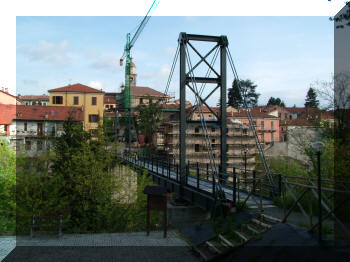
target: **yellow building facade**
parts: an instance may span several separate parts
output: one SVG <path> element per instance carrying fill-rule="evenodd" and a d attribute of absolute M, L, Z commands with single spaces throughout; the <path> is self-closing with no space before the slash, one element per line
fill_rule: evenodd
<path fill-rule="evenodd" d="M 98 127 L 98 125 L 103 123 L 104 103 L 104 91 L 96 89 L 80 84 L 75 84 L 59 88 L 53 89 L 48 91 L 50 96 L 49 105 L 58 106 L 74 106 L 81 107 L 84 113 L 84 130 L 92 132 Z"/>

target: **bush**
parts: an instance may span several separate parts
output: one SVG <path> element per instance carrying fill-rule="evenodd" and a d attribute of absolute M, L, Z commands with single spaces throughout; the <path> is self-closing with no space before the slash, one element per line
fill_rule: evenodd
<path fill-rule="evenodd" d="M 142 192 L 145 185 L 153 183 L 145 173 L 137 178 L 137 200 L 133 203 L 126 203 L 115 197 L 122 191 L 130 189 L 123 179 L 116 179 L 116 172 L 124 177 L 130 177 L 132 170 L 127 167 L 120 170 L 113 156 L 113 150 L 108 150 L 108 142 L 99 128 L 97 137 L 91 138 L 89 134 L 80 126 L 69 120 L 64 123 L 64 134 L 55 141 L 52 154 L 42 158 L 19 157 L 17 163 L 17 232 L 27 234 L 29 230 L 30 217 L 34 215 L 41 216 L 62 214 L 64 218 L 64 231 L 72 233 L 99 232 L 134 231 L 144 230 L 146 218 L 146 197 Z M 152 216 L 151 224 L 158 223 L 157 213 Z"/>
<path fill-rule="evenodd" d="M 9 234 L 13 233 L 15 229 L 16 207 L 15 189 L 16 181 L 16 156 L 14 151 L 4 142 L 0 140 L 0 235 L 5 234 Z"/>

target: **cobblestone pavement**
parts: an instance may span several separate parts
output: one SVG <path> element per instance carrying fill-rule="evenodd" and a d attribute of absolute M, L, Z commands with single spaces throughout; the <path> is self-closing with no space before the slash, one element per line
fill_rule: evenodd
<path fill-rule="evenodd" d="M 177 261 L 178 253 L 186 259 L 182 261 L 200 261 L 190 252 L 190 248 L 187 242 L 174 230 L 169 230 L 166 239 L 163 238 L 163 231 L 151 232 L 148 238 L 145 232 L 98 234 L 64 234 L 60 239 L 56 236 L 36 236 L 31 239 L 29 236 L 17 237 L 17 242 L 15 237 L 6 237 L 0 238 L 0 259 L 4 259 L 4 261 L 33 261 L 74 261 L 73 257 L 78 256 L 80 261 L 96 261 L 100 260 L 109 261 L 120 261 L 122 253 L 123 259 L 127 257 L 129 261 Z M 59 256 L 62 260 L 55 260 L 55 256 Z M 67 253 L 69 257 L 61 256 Z M 158 254 L 155 250 L 159 250 Z M 108 259 L 104 256 L 108 255 Z M 12 249 L 16 246 L 15 250 Z"/>

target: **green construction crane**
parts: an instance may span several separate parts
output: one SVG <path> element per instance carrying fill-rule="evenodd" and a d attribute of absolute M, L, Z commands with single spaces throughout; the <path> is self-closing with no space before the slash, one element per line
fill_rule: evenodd
<path fill-rule="evenodd" d="M 120 66 L 122 66 L 124 59 L 126 60 L 125 69 L 125 77 L 124 98 L 123 96 L 124 104 L 124 114 L 125 116 L 127 111 L 128 113 L 128 147 L 130 152 L 131 136 L 131 130 L 130 132 L 131 125 L 132 109 L 131 98 L 132 96 L 131 91 L 130 84 L 133 80 L 131 76 L 131 49 L 134 45 L 145 26 L 149 20 L 151 13 L 159 3 L 159 0 L 154 0 L 150 8 L 138 27 L 136 32 L 131 39 L 131 33 L 127 33 L 126 39 L 126 43 L 124 48 L 124 52 L 120 60 Z"/>

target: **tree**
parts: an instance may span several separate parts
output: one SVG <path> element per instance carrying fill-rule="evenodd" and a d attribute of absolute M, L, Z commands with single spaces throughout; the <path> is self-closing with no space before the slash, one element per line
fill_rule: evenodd
<path fill-rule="evenodd" d="M 267 106 L 274 105 L 278 106 L 285 107 L 285 105 L 284 101 L 283 101 L 279 98 L 270 97 L 270 99 L 268 101 Z"/>
<path fill-rule="evenodd" d="M 96 133 L 96 137 L 92 138 L 90 134 L 84 130 L 81 124 L 68 119 L 63 125 L 63 134 L 55 140 L 53 151 L 54 155 L 52 162 L 53 178 L 56 182 L 57 198 L 57 208 L 64 214 L 69 215 L 69 219 L 68 226 L 78 231 L 94 230 L 103 227 L 103 220 L 107 213 L 111 203 L 112 191 L 113 185 L 110 170 L 112 163 L 111 151 L 106 150 L 107 142 L 103 135 L 103 129 L 99 128 Z"/>
<path fill-rule="evenodd" d="M 16 197 L 15 193 L 16 179 L 16 154 L 4 140 L 0 140 L 0 235 L 4 233 L 13 233 L 15 228 L 16 222 Z"/>
<path fill-rule="evenodd" d="M 311 87 L 310 87 L 307 93 L 307 95 L 305 101 L 305 107 L 316 108 L 318 108 L 319 104 L 319 100 L 317 100 L 317 94 L 315 90 Z"/>
<path fill-rule="evenodd" d="M 152 144 L 152 141 L 153 135 L 161 118 L 161 110 L 158 101 L 154 103 L 149 99 L 150 103 L 148 105 L 142 104 L 139 105 L 136 110 L 137 112 L 137 127 L 139 131 L 147 136 L 149 144 L 153 145 Z"/>
<path fill-rule="evenodd" d="M 257 105 L 260 94 L 256 93 L 256 89 L 257 85 L 256 85 L 250 80 L 249 79 L 245 80 L 239 80 L 235 79 L 232 84 L 232 88 L 229 89 L 228 96 L 228 105 L 231 106 L 235 107 L 235 108 L 244 106 L 244 96 L 246 101 L 248 107 L 253 107 Z"/>

